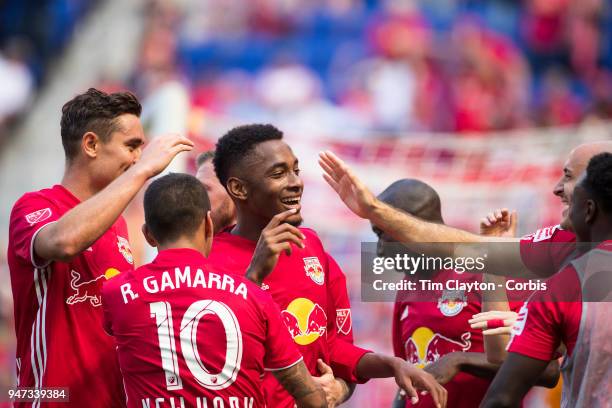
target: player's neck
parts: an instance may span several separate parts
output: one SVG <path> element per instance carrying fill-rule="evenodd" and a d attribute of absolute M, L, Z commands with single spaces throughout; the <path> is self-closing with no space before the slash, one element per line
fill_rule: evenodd
<path fill-rule="evenodd" d="M 61 183 L 61 185 L 69 191 L 77 198 L 81 201 L 85 201 L 98 192 L 93 187 L 93 183 L 92 183 L 84 170 L 75 166 L 67 165 Z"/>
<path fill-rule="evenodd" d="M 231 232 L 233 235 L 237 235 L 243 238 L 253 241 L 258 241 L 262 231 L 268 223 L 259 221 L 254 217 L 249 217 L 239 214 L 238 214 L 237 218 L 236 225 Z"/>
<path fill-rule="evenodd" d="M 606 222 L 598 223 L 598 225 L 593 225 L 590 235 L 591 235 L 590 240 L 595 243 L 598 243 L 609 240 L 612 240 L 612 223 L 606 220 Z"/>
<path fill-rule="evenodd" d="M 174 241 L 158 245 L 158 251 L 173 249 L 192 249 L 197 251 L 201 253 L 205 256 L 208 255 L 204 253 L 205 243 L 199 241 L 194 239 L 185 237 L 182 237 Z"/>

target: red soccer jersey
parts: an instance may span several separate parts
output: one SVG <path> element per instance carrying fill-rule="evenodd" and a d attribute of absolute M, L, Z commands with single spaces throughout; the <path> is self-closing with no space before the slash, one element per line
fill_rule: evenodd
<path fill-rule="evenodd" d="M 290 367 L 302 359 L 282 323 L 280 312 L 270 296 L 255 285 L 238 276 L 231 277 L 223 273 L 200 253 L 191 249 L 172 249 L 161 251 L 153 262 L 109 281 L 104 287 L 104 308 L 106 329 L 117 339 L 119 359 L 127 393 L 129 407 L 234 407 L 238 408 L 266 407 L 261 387 L 261 377 L 265 370 L 277 370 Z"/>
<path fill-rule="evenodd" d="M 457 284 L 481 283 L 482 275 L 467 273 L 460 274 L 450 270 L 444 270 L 429 279 L 433 282 L 445 285 L 452 283 L 451 289 L 439 290 L 428 289 L 422 290 L 417 280 L 418 290 L 407 293 L 399 292 L 394 306 L 392 339 L 395 356 L 421 367 L 434 362 L 446 354 L 453 352 L 475 352 L 484 353 L 484 347 L 482 331 L 471 328 L 468 321 L 473 315 L 481 312 L 481 301 L 479 292 L 460 289 Z M 461 408 L 477 407 L 484 396 L 491 380 L 480 378 L 464 372 L 460 372 L 444 386 L 448 392 L 448 407 Z M 430 396 L 420 397 L 417 407 L 436 407 Z M 429 301 L 434 295 L 438 298 L 436 304 Z M 406 407 L 412 406 L 407 399 Z"/>
<path fill-rule="evenodd" d="M 567 349 L 567 353 L 570 357 L 576 343 L 582 312 L 581 285 L 574 266 L 570 264 L 547 281 L 548 287 L 546 292 L 538 293 L 521 308 L 518 319 L 513 328 L 511 341 L 508 345 L 508 351 L 518 353 L 529 357 L 547 361 L 557 357 L 556 351 L 562 341 Z"/>
<path fill-rule="evenodd" d="M 559 224 L 537 230 L 536 232 L 525 236 L 521 238 L 520 245 L 521 258 L 526 267 L 533 272 L 542 277 L 550 277 L 559 271 L 564 264 L 571 260 L 575 247 L 576 235 L 572 232 L 561 228 Z"/>
<path fill-rule="evenodd" d="M 57 220 L 65 213 L 79 204 L 79 200 L 60 184 L 51 188 L 25 194 L 14 205 L 10 220 L 8 259 L 14 303 L 15 325 L 17 337 L 17 378 L 19 387 L 68 387 L 70 403 L 61 406 L 80 407 L 120 407 L 125 405 L 124 393 L 113 339 L 104 332 L 101 302 L 101 286 L 105 280 L 123 270 L 131 270 L 133 261 L 128 239 L 125 221 L 121 218 L 89 248 L 69 262 L 40 262 L 32 251 L 35 235 L 46 225 Z M 30 403 L 16 403 L 16 407 L 30 406 Z M 45 403 L 34 403 L 34 406 L 53 405 Z"/>
<path fill-rule="evenodd" d="M 342 273 L 335 263 L 330 264 L 331 257 L 324 251 L 322 244 L 314 231 L 306 228 L 299 228 L 306 237 L 304 249 L 294 247 L 291 255 L 287 256 L 284 252 L 280 255 L 277 266 L 263 282 L 262 288 L 268 291 L 281 310 L 284 322 L 291 336 L 298 347 L 311 374 L 318 375 L 317 360 L 319 358 L 331 365 L 335 375 L 351 382 L 357 382 L 355 370 L 358 360 L 368 351 L 352 345 L 348 340 L 350 318 L 350 308 L 345 286 L 339 287 L 344 281 L 336 275 Z M 256 246 L 255 242 L 227 232 L 223 232 L 215 236 L 213 247 L 209 258 L 215 265 L 219 265 L 227 273 L 243 275 L 250 262 Z M 264 390 L 268 407 L 294 407 L 294 402 L 290 395 L 283 389 L 273 376 L 267 375 L 264 379 Z M 333 299 L 345 299 L 346 305 L 339 305 Z M 336 319 L 327 316 L 336 308 Z M 343 310 L 349 310 L 346 314 Z"/>

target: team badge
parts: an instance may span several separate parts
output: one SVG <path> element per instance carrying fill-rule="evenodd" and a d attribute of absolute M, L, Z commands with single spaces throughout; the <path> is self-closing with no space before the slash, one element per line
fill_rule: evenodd
<path fill-rule="evenodd" d="M 441 296 L 438 300 L 437 306 L 440 310 L 442 314 L 448 317 L 453 317 L 460 313 L 463 308 L 467 305 L 467 298 L 464 290 L 444 290 Z"/>
<path fill-rule="evenodd" d="M 43 221 L 51 217 L 52 213 L 50 209 L 51 208 L 46 208 L 31 213 L 26 215 L 25 218 L 26 220 L 30 225 L 31 226 L 38 223 Z"/>
<path fill-rule="evenodd" d="M 306 298 L 297 298 L 288 304 L 287 308 L 280 313 L 291 336 L 295 342 L 300 345 L 307 345 L 313 343 L 320 337 L 325 335 L 327 326 L 327 317 L 322 307 Z"/>
<path fill-rule="evenodd" d="M 336 320 L 337 330 L 339 334 L 349 335 L 352 328 L 352 324 L 351 311 L 350 309 L 336 309 Z"/>
<path fill-rule="evenodd" d="M 128 263 L 133 264 L 134 262 L 132 252 L 128 240 L 120 236 L 117 236 L 118 239 L 117 244 L 118 248 L 120 252 L 124 257 Z"/>
<path fill-rule="evenodd" d="M 317 257 L 306 257 L 308 258 L 303 258 L 306 275 L 310 277 L 315 283 L 319 285 L 323 285 L 325 276 L 323 269 Z"/>

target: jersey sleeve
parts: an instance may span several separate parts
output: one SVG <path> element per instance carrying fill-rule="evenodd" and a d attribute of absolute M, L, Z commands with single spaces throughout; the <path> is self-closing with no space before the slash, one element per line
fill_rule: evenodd
<path fill-rule="evenodd" d="M 112 324 L 112 295 L 112 289 L 113 285 L 109 282 L 108 282 L 103 285 L 102 290 L 102 297 L 103 319 L 103 328 L 106 333 L 112 336 L 113 335 Z"/>
<path fill-rule="evenodd" d="M 51 223 L 57 221 L 60 217 L 56 206 L 54 202 L 38 194 L 32 194 L 23 197 L 15 205 L 12 211 L 10 221 L 10 238 L 16 257 L 24 262 L 29 263 L 37 267 L 44 267 L 50 263 L 35 256 L 33 245 L 36 236 L 42 228 Z"/>
<path fill-rule="evenodd" d="M 394 302 L 394 307 L 392 319 L 392 339 L 393 351 L 395 356 L 406 360 L 406 354 L 404 348 L 402 344 L 401 335 L 401 315 L 404 304 L 399 301 Z"/>
<path fill-rule="evenodd" d="M 281 319 L 280 310 L 273 300 L 269 296 L 263 300 L 263 309 L 267 324 L 267 330 L 265 344 L 264 368 L 268 371 L 275 371 L 288 368 L 296 364 L 303 359 L 288 331 Z"/>
<path fill-rule="evenodd" d="M 357 376 L 357 366 L 361 358 L 367 353 L 371 352 L 371 350 L 364 349 L 349 342 L 344 339 L 332 334 L 328 339 L 330 351 L 330 365 L 335 376 L 352 383 L 364 383 L 368 381 L 362 379 Z"/>
<path fill-rule="evenodd" d="M 568 338 L 572 339 L 574 344 L 580 319 L 576 319 L 571 306 L 581 302 L 568 302 L 571 288 L 580 288 L 580 283 L 577 278 L 573 267 L 568 266 L 548 281 L 548 288 L 546 292 L 537 293 L 520 309 L 518 318 L 512 330 L 512 336 L 507 348 L 509 352 L 516 353 L 540 360 L 548 361 L 558 357 L 557 350 L 562 340 L 567 343 Z"/>
<path fill-rule="evenodd" d="M 337 262 L 326 252 L 326 259 L 329 273 L 328 290 L 330 302 L 328 304 L 328 316 L 333 316 L 328 322 L 328 330 L 335 329 L 338 338 L 353 344 L 352 318 L 350 302 L 346 284 L 346 277 Z"/>
<path fill-rule="evenodd" d="M 529 270 L 540 276 L 545 277 L 551 276 L 560 270 L 564 263 L 571 255 L 575 248 L 575 236 L 572 232 L 562 229 L 559 225 L 538 229 L 535 233 L 527 235 L 521 238 L 520 243 L 520 252 L 523 263 Z"/>

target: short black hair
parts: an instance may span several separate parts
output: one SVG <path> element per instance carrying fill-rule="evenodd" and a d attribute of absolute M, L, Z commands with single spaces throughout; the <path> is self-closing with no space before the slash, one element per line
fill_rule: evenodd
<path fill-rule="evenodd" d="M 208 161 L 212 161 L 215 155 L 215 151 L 214 150 L 210 150 L 202 153 L 197 156 L 196 160 L 196 164 L 197 168 L 198 168 Z"/>
<path fill-rule="evenodd" d="M 213 161 L 216 174 L 222 185 L 226 186 L 231 169 L 242 162 L 257 145 L 264 142 L 272 140 L 281 140 L 283 137 L 283 132 L 270 124 L 252 124 L 236 127 L 232 129 L 219 139 L 216 145 L 215 154 Z"/>
<path fill-rule="evenodd" d="M 192 236 L 200 226 L 210 208 L 210 202 L 204 186 L 193 176 L 181 173 L 171 173 L 153 181 L 146 190 L 144 197 L 144 203 L 145 221 L 154 238 L 160 243 L 172 242 L 182 236 Z"/>
<path fill-rule="evenodd" d="M 124 114 L 132 114 L 139 117 L 142 111 L 142 107 L 135 95 L 129 92 L 121 92 L 108 94 L 95 88 L 90 88 L 84 93 L 76 96 L 62 106 L 61 131 L 62 143 L 66 157 L 69 161 L 76 157 L 83 135 L 90 131 L 96 133 L 103 142 L 107 142 L 111 134 L 118 129 L 116 118 Z"/>
<path fill-rule="evenodd" d="M 582 183 L 584 187 L 593 195 L 595 200 L 607 214 L 612 214 L 612 153 L 605 152 L 592 157 L 589 162 L 586 170 L 586 174 Z"/>

